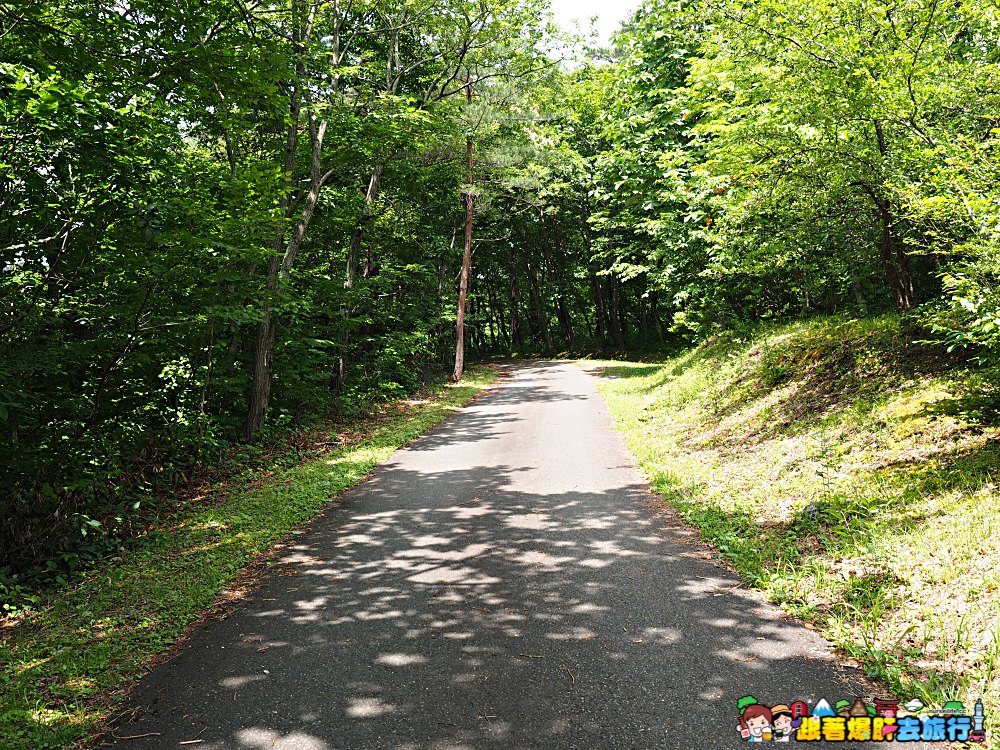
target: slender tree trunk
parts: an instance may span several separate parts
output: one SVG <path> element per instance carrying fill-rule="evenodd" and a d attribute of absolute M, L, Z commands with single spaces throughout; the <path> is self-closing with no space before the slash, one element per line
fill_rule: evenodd
<path fill-rule="evenodd" d="M 264 422 L 272 383 L 274 335 L 270 297 L 277 288 L 281 249 L 285 243 L 285 226 L 288 216 L 294 177 L 300 111 L 299 92 L 297 87 L 292 93 L 290 104 L 290 121 L 286 131 L 284 162 L 284 171 L 286 178 L 286 187 L 279 201 L 278 219 L 279 223 L 272 248 L 272 253 L 268 263 L 265 297 L 262 307 L 262 318 L 256 329 L 252 359 L 251 382 L 248 397 L 248 410 L 241 433 L 243 440 L 250 440 Z"/>
<path fill-rule="evenodd" d="M 517 272 L 517 260 L 516 249 L 512 245 L 510 255 L 509 290 L 508 290 L 510 305 L 510 335 L 512 347 L 522 348 L 524 341 L 519 313 L 520 303 L 520 291 Z"/>
<path fill-rule="evenodd" d="M 882 235 L 879 248 L 880 259 L 886 272 L 887 280 L 896 297 L 898 311 L 904 312 L 913 308 L 915 296 L 909 261 L 903 244 L 896 235 L 893 209 L 890 201 L 880 195 L 870 185 L 861 185 L 874 201 L 882 227 Z M 885 159 L 888 155 L 888 146 L 883 127 L 879 120 L 875 120 L 874 125 L 879 153 Z"/>
<path fill-rule="evenodd" d="M 216 322 L 214 317 L 210 317 L 210 328 L 206 352 L 205 378 L 202 387 L 200 401 L 199 412 L 202 417 L 206 414 L 206 408 L 210 393 L 213 371 L 214 361 L 213 357 L 216 339 Z M 200 436 L 203 425 L 199 421 L 198 432 Z"/>
<path fill-rule="evenodd" d="M 316 122 L 315 116 L 310 116 L 309 124 L 311 155 L 310 185 L 303 204 L 302 212 L 286 245 L 283 254 L 279 255 L 278 249 L 284 237 L 284 220 L 278 231 L 274 251 L 268 265 L 267 298 L 264 305 L 264 318 L 258 326 L 253 359 L 253 376 L 247 416 L 242 431 L 243 440 L 250 440 L 263 424 L 269 402 L 273 378 L 273 356 L 275 341 L 275 324 L 269 298 L 286 286 L 307 231 L 313 217 L 320 193 L 331 172 L 321 174 L 323 143 L 329 121 Z M 290 166 L 289 175 L 294 172 L 294 151 L 298 135 L 290 135 L 286 143 L 292 146 L 291 159 L 286 152 L 286 166 Z"/>
<path fill-rule="evenodd" d="M 468 300 L 469 308 L 469 329 L 473 351 L 477 357 L 481 357 L 487 343 L 486 340 L 485 331 L 483 322 L 485 319 L 482 313 L 482 300 L 473 294 Z"/>
<path fill-rule="evenodd" d="M 502 295 L 496 294 L 496 323 L 499 336 L 499 342 L 500 346 L 498 350 L 511 350 L 511 344 L 510 333 L 507 326 L 504 325 L 505 314 L 506 312 L 504 308 Z"/>
<path fill-rule="evenodd" d="M 511 351 L 512 345 L 509 328 L 504 324 L 505 318 L 509 321 L 504 305 L 503 296 L 497 294 L 497 325 L 500 337 L 500 351 Z"/>
<path fill-rule="evenodd" d="M 503 324 L 503 315 L 502 304 L 496 290 L 496 276 L 495 272 L 490 272 L 486 286 L 488 297 L 491 343 L 493 352 L 498 352 L 506 345 L 505 334 L 505 330 Z"/>
<path fill-rule="evenodd" d="M 565 298 L 566 285 L 561 264 L 552 262 L 550 236 L 554 234 L 556 243 L 562 249 L 557 226 L 550 231 L 545 216 L 544 209 L 540 209 L 540 227 L 544 259 L 547 266 L 550 270 L 550 275 L 556 286 L 556 298 L 554 308 L 561 335 L 565 343 L 569 348 L 573 348 L 573 334 L 571 318 Z"/>
<path fill-rule="evenodd" d="M 595 322 L 594 326 L 595 338 L 602 345 L 606 343 L 610 327 L 610 323 L 605 302 L 605 291 L 599 277 L 595 273 L 592 276 L 592 286 L 595 305 Z"/>
<path fill-rule="evenodd" d="M 465 310 L 471 264 L 471 246 L 473 219 L 473 197 L 471 189 L 465 194 L 466 213 L 465 232 L 465 241 L 460 280 L 460 285 L 456 325 L 456 348 L 455 365 L 452 378 L 455 382 L 460 380 L 464 371 L 464 354 Z M 471 152 L 471 138 L 470 140 L 470 154 Z"/>
<path fill-rule="evenodd" d="M 624 327 L 622 317 L 620 295 L 620 284 L 614 276 L 608 276 L 611 289 L 611 302 L 609 314 L 610 330 L 612 338 L 615 348 L 621 350 L 625 349 L 625 344 Z"/>
<path fill-rule="evenodd" d="M 491 284 L 487 284 L 487 309 L 488 335 L 489 343 L 491 350 L 496 351 L 498 347 L 497 333 L 495 326 L 495 310 L 494 291 Z"/>
<path fill-rule="evenodd" d="M 352 232 L 347 258 L 344 288 L 349 289 L 353 288 L 360 264 L 360 253 L 363 236 L 371 222 L 374 212 L 374 201 L 377 197 L 385 165 L 378 165 L 373 171 L 365 193 L 361 217 Z"/>
<path fill-rule="evenodd" d="M 263 308 L 263 319 L 258 323 L 255 334 L 252 361 L 252 376 L 248 404 L 248 410 L 241 434 L 242 440 L 250 441 L 262 425 L 267 411 L 272 383 L 273 367 L 273 355 L 275 336 L 272 314 L 269 301 L 265 301 Z M 275 291 L 269 279 L 276 279 L 280 258 L 276 254 L 269 260 L 267 293 L 268 297 Z"/>
<path fill-rule="evenodd" d="M 347 255 L 343 288 L 348 291 L 354 288 L 360 267 L 360 256 L 363 238 L 374 214 L 374 203 L 379 191 L 381 179 L 384 172 L 384 165 L 380 164 L 374 169 L 365 192 L 361 217 L 353 229 Z M 351 316 L 350 306 L 346 302 L 341 305 L 342 324 L 339 338 L 340 353 L 336 358 L 331 376 L 331 386 L 336 390 L 340 390 L 344 387 L 345 373 L 345 353 L 350 344 L 350 330 L 347 322 Z M 373 275 L 374 260 L 370 254 L 366 254 L 366 262 L 361 276 L 366 278 Z"/>
<path fill-rule="evenodd" d="M 663 327 L 659 311 L 659 294 L 656 290 L 650 293 L 650 310 L 658 341 L 662 345 L 665 340 Z"/>
<path fill-rule="evenodd" d="M 527 266 L 529 286 L 529 296 L 536 324 L 541 335 L 547 352 L 551 352 L 553 348 L 550 334 L 548 328 L 546 315 L 541 301 L 539 280 L 537 271 L 534 263 L 530 258 L 527 262 Z"/>
<path fill-rule="evenodd" d="M 882 231 L 879 247 L 879 257 L 885 271 L 887 280 L 896 298 L 898 312 L 904 312 L 911 309 L 914 303 L 914 291 L 908 258 L 902 245 L 895 236 L 892 211 L 889 203 L 883 199 L 876 199 L 877 209 L 882 227 Z"/>
<path fill-rule="evenodd" d="M 895 249 L 895 262 L 900 278 L 900 285 L 903 293 L 900 305 L 900 311 L 906 311 L 912 309 L 916 303 L 916 296 L 910 264 L 909 257 L 906 253 L 905 247 L 902 242 L 897 241 L 894 243 Z"/>
<path fill-rule="evenodd" d="M 285 244 L 286 223 L 290 215 L 291 200 L 294 187 L 296 160 L 303 91 L 301 84 L 305 77 L 305 61 L 300 57 L 296 63 L 294 84 L 289 100 L 290 116 L 286 132 L 284 159 L 284 170 L 286 185 L 278 204 L 278 226 L 268 266 L 265 297 L 262 309 L 262 319 L 257 327 L 252 363 L 252 377 L 248 399 L 248 408 L 241 435 L 244 440 L 250 440 L 263 424 L 269 402 L 272 384 L 275 331 L 271 300 L 275 293 L 281 290 L 291 271 L 312 217 L 320 191 L 331 173 L 321 174 L 323 142 L 328 123 L 325 119 L 318 124 L 314 115 L 309 118 L 311 157 L 310 187 L 305 199 L 303 211 L 290 240 Z M 304 14 L 304 24 L 295 32 L 295 47 L 302 51 L 309 45 L 320 3 L 310 3 Z M 334 2 L 336 21 L 339 28 L 339 2 Z"/>
<path fill-rule="evenodd" d="M 574 345 L 574 335 L 572 325 L 571 315 L 564 296 L 560 294 L 557 301 L 557 316 L 560 327 L 560 332 L 565 342 L 571 350 Z"/>
<path fill-rule="evenodd" d="M 580 316 L 584 322 L 584 328 L 593 332 L 595 323 L 592 317 L 592 309 L 586 303 L 585 297 L 578 294 L 573 294 L 573 301 Z"/>
<path fill-rule="evenodd" d="M 473 187 L 474 183 L 474 163 L 473 142 L 471 134 L 467 137 L 467 160 L 468 166 L 467 189 L 464 193 L 466 209 L 463 260 L 461 269 L 460 286 L 456 325 L 456 348 L 455 365 L 452 377 L 453 381 L 458 382 L 462 377 L 464 370 L 464 330 L 465 308 L 471 264 L 474 205 Z M 466 93 L 467 103 L 471 103 L 472 96 L 471 85 L 471 76 L 467 76 L 467 82 Z"/>
<path fill-rule="evenodd" d="M 606 343 L 608 334 L 610 330 L 610 323 L 608 317 L 603 286 L 598 275 L 591 270 L 591 284 L 593 293 L 595 314 L 594 327 L 594 337 L 596 342 L 602 346 Z M 582 218 L 581 225 L 588 268 L 593 263 L 592 252 L 592 237 L 589 222 L 590 211 L 589 206 L 589 200 L 585 198 L 582 207 Z"/>

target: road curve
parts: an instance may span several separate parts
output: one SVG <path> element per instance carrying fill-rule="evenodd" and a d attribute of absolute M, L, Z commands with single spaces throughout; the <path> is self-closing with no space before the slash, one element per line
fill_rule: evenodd
<path fill-rule="evenodd" d="M 127 750 L 188 747 L 204 750 L 624 750 L 737 748 L 736 700 L 751 692 L 764 704 L 848 698 L 865 693 L 834 668 L 826 641 L 757 602 L 693 540 L 691 533 L 659 512 L 588 375 L 570 363 L 533 363 L 514 366 L 504 383 L 395 455 L 362 484 L 341 495 L 289 548 L 259 590 L 229 618 L 202 626 L 178 656 L 152 672 L 131 697 L 141 716 L 115 732 Z"/>

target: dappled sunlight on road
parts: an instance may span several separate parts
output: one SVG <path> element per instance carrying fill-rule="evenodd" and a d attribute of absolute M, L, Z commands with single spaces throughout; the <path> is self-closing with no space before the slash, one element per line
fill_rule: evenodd
<path fill-rule="evenodd" d="M 378 748 L 388 750 L 575 748 L 633 749 L 733 747 L 736 699 L 751 691 L 765 701 L 813 700 L 836 679 L 821 638 L 781 618 L 736 587 L 735 579 L 690 542 L 690 534 L 657 512 L 582 372 L 577 380 L 559 364 L 519 368 L 517 378 L 451 423 L 416 442 L 313 523 L 276 561 L 274 574 L 246 609 L 222 623 L 183 657 L 201 663 L 201 682 L 188 702 L 154 707 L 144 726 L 181 721 L 192 735 L 200 730 L 203 750 L 230 748 Z M 159 697 L 175 688 L 174 678 L 166 676 Z M 856 688 L 837 683 L 844 696 Z"/>

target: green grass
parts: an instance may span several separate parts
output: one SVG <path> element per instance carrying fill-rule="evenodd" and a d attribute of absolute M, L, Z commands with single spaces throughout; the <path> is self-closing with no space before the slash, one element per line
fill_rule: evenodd
<path fill-rule="evenodd" d="M 371 425 L 358 425 L 363 435 L 346 447 L 260 480 L 244 476 L 242 487 L 207 505 L 192 504 L 174 516 L 172 523 L 114 561 L 79 575 L 66 589 L 48 592 L 34 608 L 0 624 L 0 749 L 9 750 L 60 748 L 83 743 L 103 731 L 114 718 L 127 691 L 173 643 L 189 624 L 199 618 L 250 561 L 273 546 L 388 457 L 482 391 L 496 376 L 492 370 L 472 367 L 460 385 L 435 387 L 420 400 L 402 401 Z"/>
<path fill-rule="evenodd" d="M 821 629 L 842 651 L 899 696 L 934 700 L 983 698 L 989 715 L 1000 717 L 1000 505 L 995 481 L 1000 459 L 996 378 L 940 351 L 905 342 L 896 318 L 855 321 L 827 319 L 761 330 L 749 337 L 722 336 L 676 357 L 657 363 L 585 363 L 599 372 L 598 387 L 653 486 L 749 582 L 793 614 Z"/>

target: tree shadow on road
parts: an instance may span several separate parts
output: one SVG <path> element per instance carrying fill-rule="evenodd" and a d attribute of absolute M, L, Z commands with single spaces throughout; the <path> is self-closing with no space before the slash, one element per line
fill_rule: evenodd
<path fill-rule="evenodd" d="M 140 723 L 119 729 L 119 735 L 155 735 L 126 743 L 128 748 L 163 747 L 197 737 L 203 749 L 289 747 L 310 749 L 465 750 L 548 748 L 735 748 L 736 700 L 750 692 L 765 704 L 847 698 L 866 693 L 864 686 L 839 677 L 823 639 L 779 617 L 751 595 L 679 526 L 658 511 L 643 484 L 609 487 L 607 491 L 542 494 L 517 491 L 518 467 L 492 466 L 430 472 L 389 465 L 324 513 L 289 547 L 256 597 L 228 620 L 210 624 L 178 658 L 152 675 L 133 698 L 147 712 Z"/>

